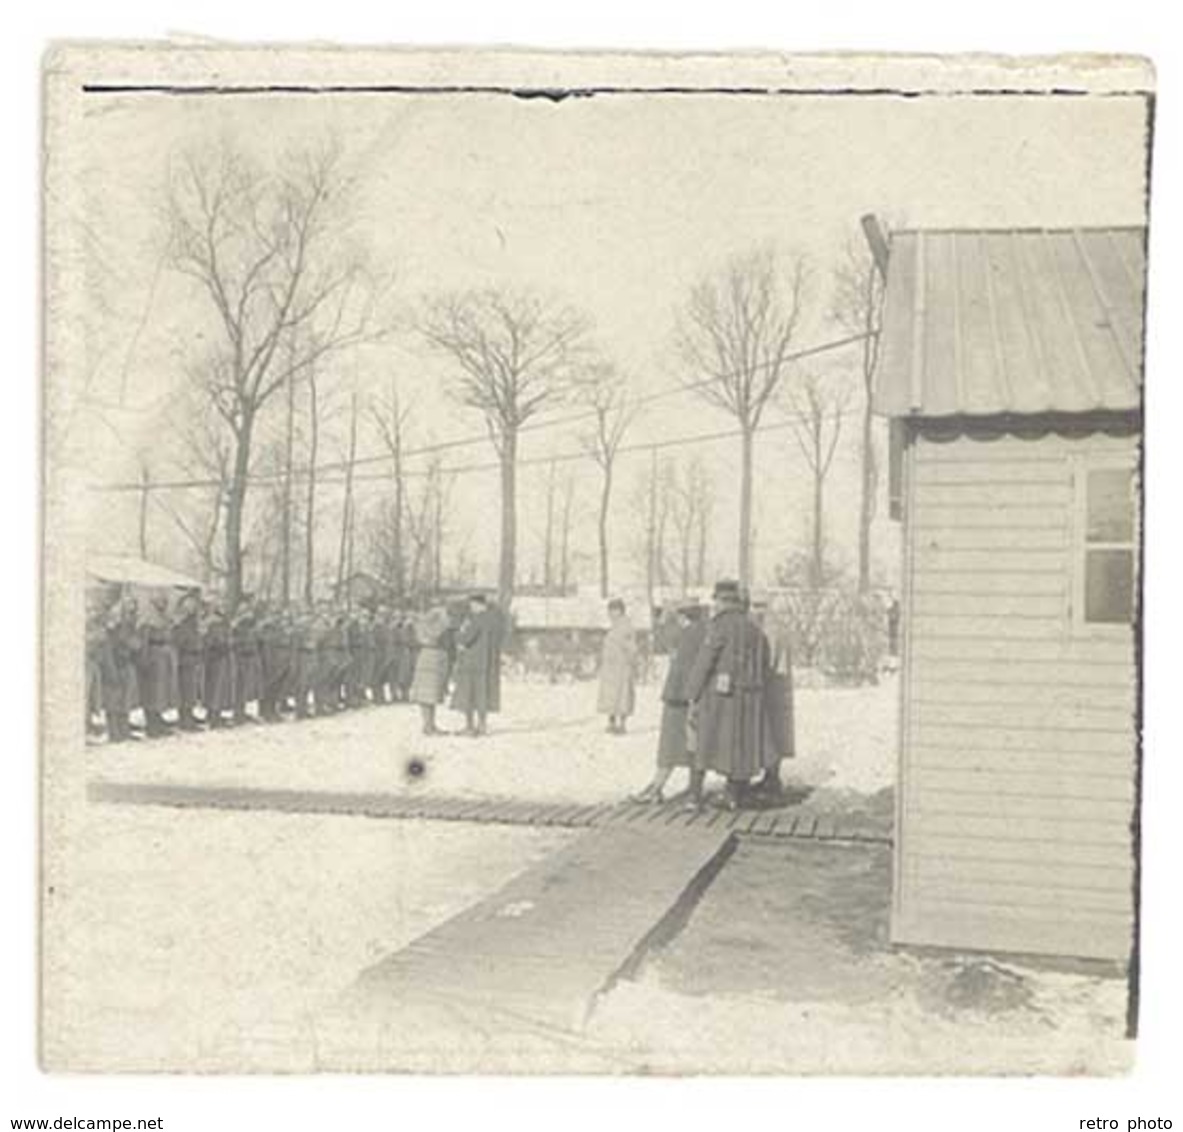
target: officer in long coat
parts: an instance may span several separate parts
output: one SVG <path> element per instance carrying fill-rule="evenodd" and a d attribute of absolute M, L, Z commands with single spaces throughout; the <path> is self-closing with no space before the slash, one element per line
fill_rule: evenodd
<path fill-rule="evenodd" d="M 634 797 L 634 801 L 661 803 L 664 799 L 664 789 L 675 768 L 686 767 L 690 769 L 690 798 L 701 798 L 703 772 L 694 765 L 695 740 L 690 728 L 690 702 L 687 683 L 706 637 L 707 629 L 705 611 L 698 601 L 688 600 L 677 607 L 679 626 L 661 696 L 662 711 L 655 777 L 647 787 Z"/>
<path fill-rule="evenodd" d="M 236 724 L 257 721 L 245 711 L 248 704 L 259 699 L 262 691 L 262 665 L 259 635 L 259 619 L 249 599 L 234 618 L 230 630 L 235 675 L 233 699 L 233 714 Z"/>
<path fill-rule="evenodd" d="M 764 631 L 769 641 L 770 663 L 766 699 L 767 724 L 762 775 L 754 790 L 777 800 L 784 792 L 781 771 L 781 761 L 795 757 L 794 693 L 792 679 L 791 644 L 787 625 L 783 619 L 772 614 L 766 596 L 754 595 L 752 603 L 752 617 Z"/>
<path fill-rule="evenodd" d="M 404 611 L 399 616 L 396 636 L 397 656 L 397 673 L 398 699 L 408 703 L 411 699 L 411 693 L 418 656 L 418 642 L 413 623 L 409 615 Z"/>
<path fill-rule="evenodd" d="M 279 722 L 289 692 L 292 675 L 292 633 L 290 621 L 286 614 L 277 612 L 263 614 L 258 627 L 262 678 L 259 699 L 259 715 L 266 722 Z"/>
<path fill-rule="evenodd" d="M 164 737 L 172 732 L 162 715 L 176 705 L 177 658 L 172 638 L 173 623 L 169 613 L 169 600 L 166 592 L 153 593 L 140 625 L 141 643 L 138 659 L 138 675 L 147 735 L 151 737 Z"/>
<path fill-rule="evenodd" d="M 371 629 L 373 648 L 373 664 L 370 680 L 370 692 L 372 700 L 375 704 L 389 702 L 388 687 L 393 684 L 391 668 L 393 654 L 392 641 L 392 629 L 389 610 L 384 606 L 379 606 L 375 612 Z"/>
<path fill-rule="evenodd" d="M 624 734 L 626 719 L 635 711 L 635 695 L 638 648 L 635 629 L 627 617 L 624 602 L 614 598 L 608 606 L 610 624 L 602 645 L 597 711 L 608 716 L 607 730 L 611 734 Z"/>
<path fill-rule="evenodd" d="M 703 644 L 687 682 L 688 697 L 696 706 L 698 769 L 722 774 L 727 780 L 726 806 L 737 809 L 745 786 L 764 766 L 767 720 L 766 692 L 770 667 L 770 651 L 767 637 L 745 611 L 743 595 L 737 582 L 721 580 L 714 589 L 716 612 L 710 623 Z"/>
<path fill-rule="evenodd" d="M 208 726 L 212 729 L 221 728 L 225 723 L 222 713 L 232 710 L 235 704 L 235 657 L 231 642 L 231 627 L 223 607 L 217 603 L 210 610 L 205 622 L 204 637 L 205 646 L 204 669 L 205 702 Z"/>
<path fill-rule="evenodd" d="M 201 726 L 193 711 L 202 698 L 204 640 L 200 620 L 200 605 L 196 593 L 188 592 L 181 598 L 178 610 L 179 615 L 173 629 L 173 642 L 177 657 L 178 689 L 178 718 L 180 729 L 187 731 L 199 730 Z"/>
<path fill-rule="evenodd" d="M 115 606 L 108 611 L 101 646 L 98 653 L 103 711 L 106 721 L 108 742 L 113 743 L 125 742 L 132 738 L 128 715 L 128 695 L 124 685 L 124 679 L 119 658 L 120 610 Z"/>
<path fill-rule="evenodd" d="M 126 719 L 142 702 L 139 677 L 139 664 L 143 649 L 143 635 L 139 623 L 138 604 L 134 597 L 128 596 L 122 603 L 112 630 L 111 640 L 115 665 L 118 677 L 114 687 L 118 690 L 119 713 Z M 129 732 L 134 729 L 128 721 Z"/>
<path fill-rule="evenodd" d="M 316 626 L 313 612 L 308 609 L 300 609 L 293 619 L 292 640 L 292 661 L 294 670 L 292 684 L 296 719 L 306 719 L 315 706 L 310 704 L 318 682 L 318 659 Z"/>
<path fill-rule="evenodd" d="M 490 605 L 484 594 L 476 593 L 470 597 L 468 610 L 456 634 L 456 658 L 451 708 L 466 714 L 465 735 L 478 736 L 487 734 L 487 716 L 500 710 L 501 622 L 499 611 Z"/>

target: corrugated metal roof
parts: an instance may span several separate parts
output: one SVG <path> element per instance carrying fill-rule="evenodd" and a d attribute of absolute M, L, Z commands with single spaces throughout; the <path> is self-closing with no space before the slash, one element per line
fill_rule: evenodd
<path fill-rule="evenodd" d="M 901 231 L 892 235 L 874 406 L 876 412 L 890 416 L 938 416 L 1134 410 L 1140 406 L 1145 257 L 1143 228 Z"/>

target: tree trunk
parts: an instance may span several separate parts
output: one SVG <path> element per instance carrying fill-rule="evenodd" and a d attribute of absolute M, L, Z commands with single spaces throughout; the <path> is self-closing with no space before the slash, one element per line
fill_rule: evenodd
<path fill-rule="evenodd" d="M 392 434 L 394 441 L 392 456 L 394 464 L 395 486 L 394 573 L 394 587 L 397 598 L 401 605 L 404 596 L 406 580 L 403 531 L 405 503 L 405 491 L 402 454 L 402 428 L 401 407 L 396 381 L 392 386 Z"/>
<path fill-rule="evenodd" d="M 148 524 L 148 507 L 150 487 L 150 475 L 148 467 L 144 464 L 141 468 L 141 494 L 139 514 L 139 552 L 142 559 L 147 560 L 148 556 L 147 546 L 148 542 L 147 534 Z"/>
<path fill-rule="evenodd" d="M 704 502 L 699 512 L 697 520 L 698 528 L 695 571 L 695 584 L 700 587 L 705 585 L 707 545 L 707 528 L 708 510 Z"/>
<path fill-rule="evenodd" d="M 601 597 L 605 599 L 609 597 L 610 580 L 609 571 L 609 546 L 608 525 L 613 479 L 613 473 L 611 462 L 604 467 L 604 471 L 598 519 L 599 576 Z"/>
<path fill-rule="evenodd" d="M 294 397 L 294 376 L 289 374 L 287 382 L 287 407 L 285 449 L 285 474 L 282 513 L 281 579 L 282 601 L 285 607 L 290 604 L 291 596 L 293 477 L 295 404 Z"/>
<path fill-rule="evenodd" d="M 654 607 L 657 567 L 657 451 L 655 447 L 651 452 L 651 462 L 648 509 L 646 551 L 646 578 L 647 602 L 650 609 Z"/>
<path fill-rule="evenodd" d="M 235 446 L 233 464 L 228 494 L 226 529 L 227 586 L 226 601 L 230 613 L 237 609 L 243 594 L 242 528 L 248 485 L 248 477 L 253 426 L 253 416 L 245 414 L 239 428 L 235 431 Z"/>
<path fill-rule="evenodd" d="M 502 434 L 500 449 L 501 507 L 501 526 L 500 559 L 498 581 L 498 601 L 503 614 L 510 609 L 514 592 L 516 569 L 516 468 L 517 428 L 506 428 Z"/>
<path fill-rule="evenodd" d="M 553 459 L 549 466 L 546 499 L 545 540 L 544 551 L 543 578 L 544 589 L 547 594 L 551 593 L 553 585 L 553 554 L 554 532 L 554 497 L 556 465 Z"/>
<path fill-rule="evenodd" d="M 437 470 L 437 477 L 433 508 L 432 533 L 432 542 L 433 554 L 432 565 L 433 585 L 435 590 L 439 591 L 443 584 L 443 501 L 444 487 L 441 473 Z"/>
<path fill-rule="evenodd" d="M 753 456 L 754 442 L 754 431 L 750 424 L 744 423 L 742 427 L 741 440 L 741 486 L 738 561 L 739 582 L 745 588 L 750 587 L 752 574 L 751 547 Z"/>
<path fill-rule="evenodd" d="M 351 409 L 348 456 L 344 492 L 344 501 L 338 562 L 337 583 L 337 595 L 339 600 L 344 588 L 348 599 L 349 578 L 346 573 L 348 566 L 348 547 L 353 505 L 353 467 L 356 454 L 357 420 L 357 395 L 355 391 L 351 400 Z"/>
<path fill-rule="evenodd" d="M 812 563 L 813 585 L 815 589 L 820 589 L 822 585 L 824 568 L 823 496 L 824 490 L 824 472 L 815 471 L 814 479 L 813 504 Z"/>
<path fill-rule="evenodd" d="M 573 481 L 569 475 L 565 482 L 562 515 L 560 554 L 560 592 L 565 595 L 568 590 L 570 578 L 570 548 L 571 516 L 574 488 Z"/>
<path fill-rule="evenodd" d="M 308 479 L 306 503 L 306 552 L 304 586 L 304 604 L 311 606 L 314 599 L 315 565 L 315 539 L 316 463 L 318 455 L 319 431 L 318 391 L 315 373 L 309 372 L 309 390 L 310 394 Z"/>

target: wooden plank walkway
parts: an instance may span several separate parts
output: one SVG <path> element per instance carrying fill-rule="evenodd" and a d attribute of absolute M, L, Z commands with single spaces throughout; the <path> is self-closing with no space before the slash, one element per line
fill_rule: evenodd
<path fill-rule="evenodd" d="M 527 802 L 502 798 L 463 798 L 416 792 L 397 794 L 156 783 L 141 783 L 94 780 L 88 785 L 88 797 L 93 802 L 346 815 L 554 827 L 575 829 L 634 828 L 658 833 L 697 830 L 713 834 L 733 832 L 747 838 L 794 839 L 891 843 L 891 817 L 862 811 L 822 812 L 800 804 L 778 809 L 746 810 L 734 814 L 711 808 L 687 813 L 679 803 L 641 805 L 627 801 L 616 803 Z"/>
<path fill-rule="evenodd" d="M 726 830 L 682 828 L 672 831 L 652 822 L 611 825 L 590 831 L 510 881 L 503 888 L 362 973 L 349 995 L 352 1005 L 369 1013 L 397 1017 L 426 1027 L 440 1021 L 471 1033 L 494 1033 L 539 1025 L 576 1033 L 584 1027 L 597 999 L 620 978 L 631 975 L 649 950 L 671 939 L 735 847 L 736 838 Z"/>

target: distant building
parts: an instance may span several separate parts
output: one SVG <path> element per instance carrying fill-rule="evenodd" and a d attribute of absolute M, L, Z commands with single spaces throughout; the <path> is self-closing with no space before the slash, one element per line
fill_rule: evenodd
<path fill-rule="evenodd" d="M 892 934 L 897 942 L 1118 959 L 1129 957 L 1133 940 L 1138 681 L 1137 635 L 1144 241 L 1142 229 L 901 231 L 891 239 L 875 409 L 891 420 L 893 509 L 903 524 L 901 719 Z"/>
<path fill-rule="evenodd" d="M 391 600 L 392 589 L 374 575 L 364 571 L 355 571 L 340 586 L 336 587 L 337 600 L 346 601 L 351 605 L 372 605 Z"/>

